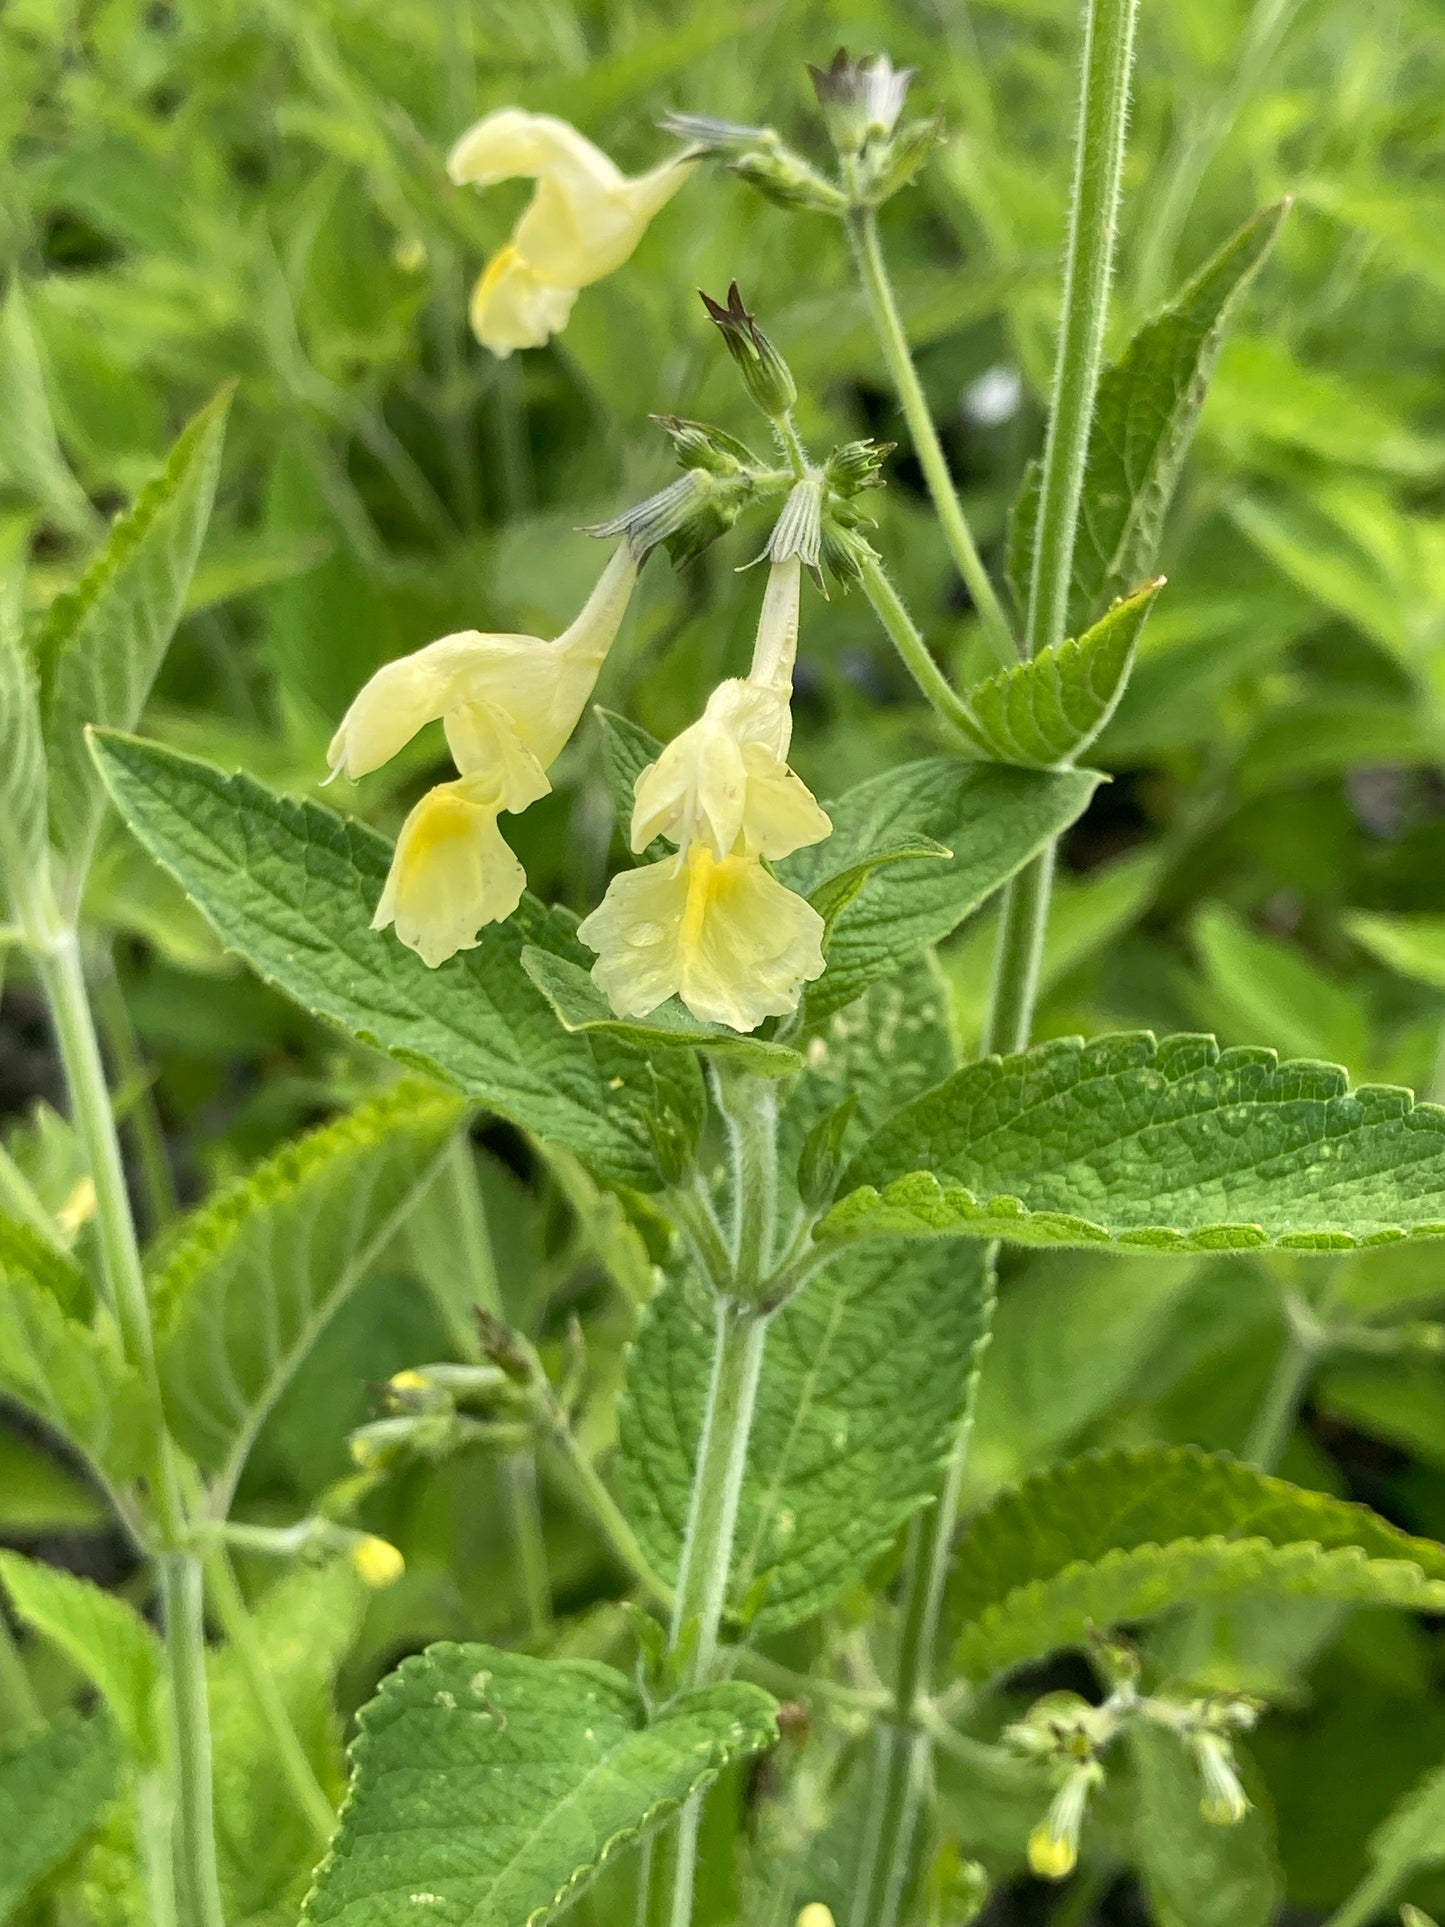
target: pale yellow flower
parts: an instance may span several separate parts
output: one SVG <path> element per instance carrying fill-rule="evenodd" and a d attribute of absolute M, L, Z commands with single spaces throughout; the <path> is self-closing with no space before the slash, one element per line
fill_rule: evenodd
<path fill-rule="evenodd" d="M 694 163 L 678 157 L 639 177 L 624 176 L 611 159 L 563 119 L 508 107 L 486 116 L 458 140 L 448 159 L 452 181 L 484 187 L 515 178 L 532 178 L 537 186 L 507 245 L 492 260 L 477 285 L 471 305 L 471 325 L 479 340 L 501 359 L 519 348 L 540 346 L 565 326 L 578 291 L 619 268 L 632 254 L 652 218 L 680 187 Z"/>
<path fill-rule="evenodd" d="M 351 1546 L 350 1555 L 353 1566 L 365 1584 L 372 1589 L 381 1590 L 393 1585 L 405 1572 L 405 1560 L 400 1551 L 389 1542 L 374 1535 L 362 1535 Z"/>
<path fill-rule="evenodd" d="M 515 911 L 525 888 L 525 871 L 499 831 L 497 801 L 485 779 L 465 778 L 431 788 L 411 811 L 402 828 L 372 926 L 379 931 L 394 923 L 397 937 L 433 969 L 460 950 L 475 947 L 481 927 L 504 920 Z"/>
<path fill-rule="evenodd" d="M 681 859 L 642 866 L 614 877 L 601 905 L 579 926 L 578 936 L 599 954 L 592 974 L 619 1017 L 643 1017 L 676 994 L 696 1018 L 750 1033 L 767 1017 L 795 1009 L 803 984 L 823 974 L 823 920 L 807 902 L 770 875 L 757 858 L 731 854 L 718 862 L 705 842 L 697 842 Z"/>
<path fill-rule="evenodd" d="M 372 927 L 394 925 L 398 938 L 434 968 L 459 950 L 476 946 L 479 930 L 514 913 L 525 887 L 525 873 L 497 827 L 500 813 L 521 811 L 551 789 L 547 771 L 575 729 L 622 618 L 636 578 L 636 564 L 625 542 L 617 549 L 577 620 L 555 640 L 473 632 L 447 637 L 379 670 L 355 699 L 329 747 L 332 772 L 359 778 L 391 759 L 426 723 L 441 719 L 461 779 L 436 786 L 420 799 L 403 826 Z"/>
<path fill-rule="evenodd" d="M 679 846 L 677 858 L 619 875 L 578 933 L 599 955 L 592 974 L 619 1016 L 642 1017 L 676 994 L 696 1018 L 751 1032 L 767 1017 L 794 1010 L 803 985 L 822 974 L 824 921 L 808 903 L 775 879 L 762 864 L 827 837 L 831 820 L 785 762 L 791 736 L 791 671 L 796 650 L 800 569 L 795 558 L 772 568 L 749 677 L 720 684 L 699 721 L 673 740 L 635 782 L 631 840 L 636 851 L 662 835 Z"/>

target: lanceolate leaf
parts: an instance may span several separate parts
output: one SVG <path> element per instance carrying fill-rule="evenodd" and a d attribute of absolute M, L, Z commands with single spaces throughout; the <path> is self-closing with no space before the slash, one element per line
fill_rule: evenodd
<path fill-rule="evenodd" d="M 619 1019 L 588 970 L 569 960 L 530 945 L 521 952 L 523 970 L 545 997 L 567 1032 L 609 1032 L 648 1051 L 704 1048 L 714 1055 L 724 1056 L 761 1075 L 781 1077 L 799 1070 L 803 1060 L 791 1047 L 695 1020 L 677 998 L 670 999 L 644 1019 Z"/>
<path fill-rule="evenodd" d="M 925 1264 L 905 1247 L 882 1245 L 837 1260 L 775 1316 L 769 1329 L 736 1531 L 732 1583 L 733 1605 L 760 1600 L 754 1625 L 773 1632 L 813 1615 L 860 1578 L 910 1515 L 931 1498 L 972 1387 L 973 1369 L 992 1307 L 992 1284 L 981 1247 L 936 1247 Z M 654 1564 L 667 1575 L 677 1570 L 711 1369 L 715 1321 L 709 1293 L 688 1273 L 673 1278 L 649 1308 L 632 1353 L 622 1414 L 619 1478 L 629 1515 Z"/>
<path fill-rule="evenodd" d="M 772 1743 L 775 1704 L 758 1688 L 734 1681 L 683 1694 L 649 1719 L 638 1694 L 619 1674 L 602 1665 L 576 1661 L 543 1662 L 481 1645 L 442 1645 L 403 1661 L 361 1715 L 351 1787 L 336 1840 L 305 1906 L 308 1922 L 377 1927 L 404 1917 L 487 1927 L 544 1927 L 570 1904 L 609 1855 L 644 1835 L 729 1764 Z"/>
<path fill-rule="evenodd" d="M 609 1037 L 569 1036 L 520 966 L 520 950 L 529 941 L 584 965 L 592 959 L 575 941 L 571 919 L 526 897 L 514 918 L 484 930 L 480 943 L 432 972 L 391 934 L 369 927 L 390 864 L 390 848 L 369 829 L 316 803 L 288 802 L 242 774 L 229 777 L 206 763 L 134 738 L 98 737 L 97 754 L 117 807 L 143 843 L 180 882 L 226 945 L 303 1007 L 361 1038 L 449 1080 L 480 1103 L 572 1151 L 603 1176 L 646 1190 L 658 1185 L 647 1119 L 657 1100 L 652 1068 L 643 1053 Z M 659 1059 L 655 1082 L 679 1117 L 700 1119 L 704 1101 L 701 1073 L 682 1052 Z"/>
<path fill-rule="evenodd" d="M 10 1736 L 0 1744 L 0 1840 L 5 1844 L 0 1860 L 0 1920 L 7 1920 L 29 1890 L 76 1848 L 117 1789 L 119 1754 L 114 1727 L 104 1718 L 83 1721 L 67 1716 L 38 1735 Z"/>
<path fill-rule="evenodd" d="M 1372 1862 L 1402 1883 L 1416 1868 L 1445 1864 L 1445 1764 L 1440 1765 L 1418 1782 L 1390 1813 L 1370 1837 L 1367 1851 Z"/>
<path fill-rule="evenodd" d="M 36 676 L 20 640 L 0 616 L 0 742 L 6 747 L 0 765 L 0 887 L 10 874 L 12 887 L 24 887 L 24 878 L 35 874 L 44 858 L 47 832 L 47 785 Z"/>
<path fill-rule="evenodd" d="M 1186 1447 L 1091 1453 L 1033 1477 L 997 1499 L 968 1526 L 956 1554 L 948 1604 L 959 1633 L 956 1659 L 962 1672 L 978 1680 L 1087 1639 L 1089 1632 L 1150 1616 L 1182 1603 L 1270 1592 L 1363 1604 L 1396 1605 L 1437 1612 L 1445 1606 L 1445 1547 L 1400 1532 L 1363 1507 L 1292 1486 L 1235 1460 Z"/>
<path fill-rule="evenodd" d="M 1139 330 L 1120 360 L 1105 369 L 1100 382 L 1083 486 L 1068 625 L 1076 635 L 1149 574 L 1156 559 L 1162 527 L 1193 434 L 1219 347 L 1246 287 L 1272 248 L 1289 205 L 1283 202 L 1254 216 L 1165 308 Z M 1029 472 L 1011 521 L 1008 570 L 1021 607 L 1026 605 L 1038 509 L 1039 469 L 1035 462 Z"/>
<path fill-rule="evenodd" d="M 966 692 L 980 750 L 994 761 L 1031 768 L 1055 768 L 1082 754 L 1104 728 L 1124 691 L 1139 636 L 1163 581 L 1158 579 L 1119 602 L 1077 641 L 1069 640 L 1001 672 Z"/>
<path fill-rule="evenodd" d="M 778 864 L 778 874 L 788 886 L 806 896 L 892 844 L 903 831 L 932 839 L 954 853 L 949 859 L 898 862 L 874 872 L 857 896 L 842 908 L 832 929 L 826 975 L 808 988 L 804 1010 L 809 1024 L 821 1020 L 943 938 L 1055 836 L 1081 814 L 1100 778 L 1086 770 L 1045 773 L 985 766 L 959 758 L 937 758 L 904 766 L 866 781 L 827 806 L 835 828 L 829 839 Z"/>
<path fill-rule="evenodd" d="M 428 1184 L 463 1110 L 460 1100 L 434 1086 L 411 1080 L 286 1148 L 191 1216 L 167 1246 L 151 1289 L 161 1333 L 161 1370 L 171 1428 L 196 1460 L 232 1487 L 260 1426 L 323 1328 L 362 1279 Z"/>
<path fill-rule="evenodd" d="M 51 774 L 51 830 L 56 845 L 74 865 L 84 867 L 100 819 L 103 793 L 83 735 L 88 724 L 131 729 L 137 722 L 181 613 L 213 501 L 230 395 L 228 388 L 199 413 L 179 438 L 164 469 L 117 522 L 77 588 L 58 597 L 49 610 L 38 647 L 45 690 L 45 735 Z"/>
<path fill-rule="evenodd" d="M 105 1699 L 128 1746 L 141 1759 L 154 1762 L 159 1750 L 159 1697 L 162 1674 L 160 1643 L 157 1636 L 124 1599 L 70 1573 L 26 1559 L 16 1552 L 0 1551 L 0 1578 L 20 1618 L 63 1651 Z"/>
<path fill-rule="evenodd" d="M 52 1277 L 63 1279 L 71 1268 L 54 1254 L 26 1248 L 35 1243 L 19 1228 L 5 1224 L 0 1231 L 0 1390 L 71 1442 L 106 1478 L 122 1483 L 142 1470 L 145 1444 L 145 1396 L 137 1373 L 125 1363 L 114 1340 L 66 1313 L 51 1284 Z"/>
<path fill-rule="evenodd" d="M 1049 1042 L 1017 1056 L 976 1062 L 916 1100 L 876 1132 L 847 1170 L 825 1231 L 842 1236 L 893 1232 L 1000 1238 L 1023 1244 L 1105 1244 L 1134 1249 L 1243 1249 L 1267 1244 L 1320 1251 L 1445 1233 L 1445 1111 L 1392 1086 L 1362 1086 L 1352 1092 L 1341 1069 L 1310 1061 L 1280 1064 L 1272 1051 L 1249 1048 L 1221 1051 L 1210 1037 L 1137 1034 Z"/>

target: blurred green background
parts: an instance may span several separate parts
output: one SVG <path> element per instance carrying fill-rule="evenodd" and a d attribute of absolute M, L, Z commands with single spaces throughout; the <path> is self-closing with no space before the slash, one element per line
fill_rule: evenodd
<path fill-rule="evenodd" d="M 548 0 L 9 0 L 0 16 L 0 424 L 0 594 L 27 621 L 78 572 L 106 517 L 145 482 L 183 419 L 226 378 L 239 382 L 216 518 L 147 726 L 158 736 L 300 793 L 317 784 L 336 717 L 379 663 L 463 626 L 553 634 L 573 614 L 603 555 L 579 530 L 663 484 L 670 471 L 650 411 L 706 417 L 756 440 L 756 426 L 695 295 L 736 279 L 800 379 L 800 426 L 816 451 L 860 433 L 905 440 L 834 225 L 763 204 L 727 174 L 704 167 L 654 224 L 628 267 L 586 292 L 551 348 L 496 363 L 467 334 L 466 293 L 528 191 L 455 191 L 442 167 L 450 141 L 483 111 L 510 102 L 566 115 L 631 170 L 668 151 L 655 121 L 669 106 L 769 124 L 817 152 L 805 61 L 878 47 L 919 70 L 915 99 L 946 112 L 949 142 L 882 222 L 901 304 L 977 532 L 997 564 L 1008 502 L 1042 430 L 1066 192 L 1078 18 L 1075 0 L 898 0 L 856 6 Z M 1445 1087 L 1445 520 L 1445 13 L 1435 0 L 1145 0 L 1114 328 L 1117 343 L 1255 208 L 1291 193 L 1297 205 L 1222 359 L 1166 543 L 1167 588 L 1125 702 L 1094 755 L 1114 779 L 1066 841 L 1040 1030 L 1206 1029 L 1440 1095 Z M 1159 1438 L 1240 1447 L 1278 1351 L 1288 1262 L 1016 1259 L 984 1387 L 976 1491 L 1084 1443 Z M 372 1065 L 230 964 L 174 889 L 114 830 L 95 873 L 90 922 L 145 1209 L 157 1218 L 356 1094 Z M 1259 1736 L 1292 1903 L 1310 1920 L 1358 1878 L 1364 1834 L 1445 1746 L 1445 1637 L 1412 1621 L 1278 1609 L 1237 1619 L 1238 1671 L 1284 1701 Z M 573 1171 L 543 1165 L 512 1132 L 483 1131 L 479 1147 L 503 1287 L 515 1316 L 555 1345 L 573 1311 L 588 1328 L 590 1404 L 599 1450 L 647 1262 L 637 1233 Z M 426 1279 L 450 1260 L 445 1212 L 399 1248 L 336 1322 L 266 1433 L 242 1498 L 254 1517 L 289 1517 L 346 1468 L 344 1434 L 367 1413 L 366 1383 L 448 1347 Z M 409 1577 L 375 1602 L 342 1684 L 351 1705 L 398 1653 L 440 1633 L 527 1637 L 491 1467 L 476 1459 L 407 1473 L 376 1503 L 373 1523 L 407 1549 Z M 1411 1530 L 1445 1536 L 1445 1375 L 1434 1364 L 1335 1367 L 1316 1384 L 1283 1462 L 1291 1477 L 1368 1500 Z M 760 529 L 744 527 L 678 574 L 655 558 L 597 694 L 664 736 L 741 660 L 756 612 Z M 860 596 L 806 597 L 795 762 L 821 796 L 940 742 Z M 50 1202 L 71 1200 L 78 1170 L 37 998 L 15 964 L 0 1009 L 0 1097 L 10 1149 Z M 551 796 L 509 826 L 538 893 L 589 908 L 606 880 L 612 832 L 597 731 L 583 728 Z M 73 1476 L 17 1421 L 0 1430 L 0 1531 L 123 1584 L 127 1562 Z M 893 459 L 876 541 L 941 660 L 962 676 L 984 663 L 905 442 Z M 616 1577 L 549 1494 L 549 1553 L 564 1650 L 617 1651 Z M 1431 1250 L 1342 1262 L 1335 1285 L 1362 1305 L 1429 1312 L 1445 1305 L 1445 1270 Z M 338 802 L 391 829 L 443 762 L 439 733 Z M 965 1036 L 980 1025 L 991 937 L 984 918 L 943 958 Z M 1012 1873 L 1029 1816 L 959 1791 L 959 1826 Z"/>

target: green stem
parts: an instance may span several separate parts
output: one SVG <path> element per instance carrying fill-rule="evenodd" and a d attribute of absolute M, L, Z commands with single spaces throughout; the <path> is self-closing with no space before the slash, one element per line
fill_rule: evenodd
<path fill-rule="evenodd" d="M 510 1456 L 501 1467 L 501 1483 L 510 1537 L 521 1584 L 528 1634 L 534 1639 L 542 1637 L 551 1625 L 552 1604 L 534 1456 L 530 1450 Z M 472 1302 L 495 1318 L 505 1321 L 505 1313 L 486 1214 L 486 1207 L 469 1138 L 463 1131 L 454 1138 L 447 1157 L 446 1181 L 450 1189 L 464 1271 Z M 469 1357 L 480 1357 L 475 1331 L 469 1330 L 459 1340 Z"/>
<path fill-rule="evenodd" d="M 145 1387 L 158 1566 L 168 1674 L 179 1883 L 187 1909 L 187 1927 L 221 1927 L 222 1915 L 216 1866 L 209 1719 L 206 1697 L 202 1574 L 199 1556 L 191 1547 L 177 1459 L 166 1429 L 149 1305 L 112 1107 L 74 929 L 63 925 L 47 930 L 35 954 L 66 1073 L 75 1123 L 96 1189 L 96 1218 L 103 1274 L 128 1361 L 136 1368 Z"/>
<path fill-rule="evenodd" d="M 137 1853 L 147 1897 L 150 1927 L 178 1927 L 179 1918 L 172 1847 L 173 1827 L 173 1804 L 171 1788 L 163 1772 L 147 1769 L 137 1774 L 135 1821 Z"/>
<path fill-rule="evenodd" d="M 1040 502 L 1024 647 L 1030 656 L 1064 639 L 1078 515 L 1106 328 L 1127 123 L 1129 81 L 1139 0 L 1088 0 L 1081 91 L 1063 287 L 1062 322 L 1041 475 Z"/>
<path fill-rule="evenodd" d="M 1337 1911 L 1329 1917 L 1324 1927 L 1364 1927 L 1387 1909 L 1400 1882 L 1400 1871 L 1385 1864 L 1377 1864 L 1361 1881 Z"/>
<path fill-rule="evenodd" d="M 278 1764 L 322 1847 L 329 1842 L 336 1820 L 333 1806 L 320 1784 L 297 1735 L 275 1679 L 268 1666 L 256 1628 L 224 1548 L 218 1548 L 206 1558 L 205 1577 L 208 1596 L 230 1649 L 243 1671 L 253 1700 L 270 1737 Z"/>
<path fill-rule="evenodd" d="M 589 1515 L 620 1564 L 658 1601 L 670 1606 L 674 1592 L 652 1566 L 638 1538 L 560 1408 L 554 1408 L 550 1415 L 549 1439 L 563 1459 L 581 1494 Z"/>
<path fill-rule="evenodd" d="M 849 235 L 873 326 L 894 386 L 949 550 L 978 612 L 991 646 L 1003 666 L 1013 666 L 1018 660 L 1018 650 L 1005 612 L 988 576 L 958 496 L 912 357 L 881 249 L 874 209 L 856 206 L 848 216 Z"/>
<path fill-rule="evenodd" d="M 733 1290 L 742 1299 L 756 1301 L 771 1267 L 777 1215 L 777 1092 L 775 1080 L 732 1070 L 722 1063 L 715 1066 L 720 1105 L 728 1128 L 733 1168 L 731 1277 Z"/>
<path fill-rule="evenodd" d="M 95 972 L 94 1007 L 117 1085 L 132 1092 L 127 1124 L 151 1232 L 161 1230 L 176 1214 L 179 1202 L 148 1068 L 145 1064 L 113 960 L 107 950 Z"/>
<path fill-rule="evenodd" d="M 717 1660 L 719 1631 L 726 1599 L 731 1551 L 769 1319 L 752 1305 L 730 1296 L 717 1299 L 714 1358 L 670 1629 L 670 1646 L 676 1650 L 686 1636 L 692 1643 L 683 1683 L 696 1687 L 711 1679 Z M 698 1841 L 704 1796 L 696 1795 L 683 1808 L 674 1843 L 669 1927 L 690 1927 Z"/>
<path fill-rule="evenodd" d="M 1292 1325 L 1280 1351 L 1269 1386 L 1244 1443 L 1241 1457 L 1265 1471 L 1275 1470 L 1295 1424 L 1301 1402 L 1309 1385 L 1318 1357 L 1318 1347 Z"/>
<path fill-rule="evenodd" d="M 880 623 L 927 701 L 949 726 L 963 735 L 973 748 L 978 740 L 970 711 L 939 668 L 905 606 L 879 562 L 868 559 L 861 564 L 861 585 Z"/>
<path fill-rule="evenodd" d="M 1126 129 L 1129 79 L 1138 0 L 1088 0 L 1077 142 L 1064 275 L 1063 314 L 1041 481 L 1041 498 L 1025 642 L 1027 656 L 1063 639 L 1080 501 L 1104 338 Z M 929 1776 L 930 1738 L 917 1728 L 917 1704 L 931 1685 L 942 1600 L 968 1443 L 970 1414 L 961 1425 L 938 1502 L 918 1525 L 905 1595 L 893 1737 L 875 1803 L 883 1817 L 859 1884 L 871 1912 L 854 1918 L 857 1927 L 895 1927 Z M 1055 850 L 1051 843 L 1009 885 L 1001 922 L 986 1050 L 1022 1050 L 1029 1040 L 1052 883 Z"/>

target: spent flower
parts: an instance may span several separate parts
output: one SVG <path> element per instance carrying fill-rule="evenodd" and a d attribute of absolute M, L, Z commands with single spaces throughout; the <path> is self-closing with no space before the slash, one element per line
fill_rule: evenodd
<path fill-rule="evenodd" d="M 471 302 L 471 323 L 478 340 L 500 359 L 520 348 L 539 347 L 565 326 L 579 291 L 619 268 L 635 250 L 651 220 L 677 191 L 692 168 L 688 156 L 679 154 L 639 177 L 626 177 L 611 159 L 564 119 L 508 107 L 485 116 L 455 143 L 447 163 L 453 182 L 485 187 L 516 178 L 533 179 L 536 187 L 507 244 L 494 255 L 477 283 Z"/>

